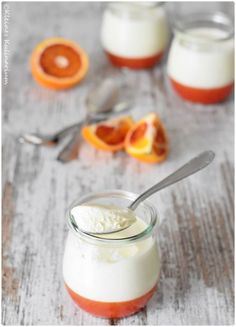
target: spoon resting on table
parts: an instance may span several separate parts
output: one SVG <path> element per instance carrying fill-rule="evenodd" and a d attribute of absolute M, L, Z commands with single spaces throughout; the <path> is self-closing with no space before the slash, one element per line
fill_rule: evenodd
<path fill-rule="evenodd" d="M 192 159 L 173 173 L 162 180 L 141 194 L 126 208 L 112 208 L 108 206 L 99 206 L 87 204 L 78 206 L 73 208 L 70 213 L 71 215 L 71 223 L 76 231 L 94 235 L 116 233 L 129 227 L 137 220 L 134 212 L 140 203 L 155 193 L 195 173 L 209 165 L 213 160 L 215 156 L 214 151 L 205 151 Z M 76 215 L 79 219 L 75 219 Z M 79 218 L 80 216 L 85 219 Z"/>
<path fill-rule="evenodd" d="M 63 138 L 69 134 L 76 136 L 80 130 L 81 127 L 87 122 L 98 122 L 102 120 L 106 120 L 108 116 L 114 113 L 118 113 L 126 110 L 130 108 L 130 100 L 123 100 L 119 99 L 119 94 L 120 88 L 117 82 L 111 78 L 107 78 L 98 85 L 92 90 L 89 93 L 86 100 L 87 113 L 85 119 L 64 128 L 60 130 L 53 134 L 26 133 L 20 136 L 19 141 L 21 143 L 29 143 L 35 145 L 52 146 L 56 146 L 61 140 Z"/>
<path fill-rule="evenodd" d="M 106 79 L 97 87 L 89 94 L 86 100 L 87 114 L 84 120 L 78 128 L 74 131 L 71 134 L 70 140 L 68 142 L 59 153 L 57 157 L 57 160 L 63 163 L 67 163 L 78 158 L 79 148 L 81 141 L 80 128 L 84 125 L 99 122 L 107 119 L 111 114 L 115 114 L 123 112 L 130 108 L 131 101 L 119 101 L 119 86 L 116 81 L 110 79 Z"/>

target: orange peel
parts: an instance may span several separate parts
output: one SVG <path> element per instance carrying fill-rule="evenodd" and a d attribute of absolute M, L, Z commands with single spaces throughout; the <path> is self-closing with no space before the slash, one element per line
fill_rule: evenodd
<path fill-rule="evenodd" d="M 141 161 L 148 163 L 159 163 L 165 160 L 168 154 L 169 148 L 169 144 L 166 130 L 163 124 L 158 116 L 154 113 L 151 113 L 146 116 L 137 122 L 130 130 L 127 134 L 125 142 L 125 149 L 128 154 L 133 157 Z"/>
<path fill-rule="evenodd" d="M 115 152 L 124 148 L 124 144 L 127 133 L 134 124 L 133 120 L 129 115 L 121 117 L 90 125 L 83 127 L 81 132 L 84 139 L 91 145 L 97 149 L 100 150 Z"/>
<path fill-rule="evenodd" d="M 86 76 L 89 66 L 89 61 L 86 53 L 79 45 L 72 41 L 62 38 L 49 38 L 38 44 L 33 51 L 31 57 L 31 69 L 34 79 L 42 86 L 58 90 L 71 88 L 80 82 Z"/>

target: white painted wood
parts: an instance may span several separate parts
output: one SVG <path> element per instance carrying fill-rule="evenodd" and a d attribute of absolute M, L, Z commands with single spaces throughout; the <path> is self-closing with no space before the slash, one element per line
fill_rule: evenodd
<path fill-rule="evenodd" d="M 232 97 L 226 103 L 208 108 L 185 104 L 171 91 L 162 73 L 164 69 L 158 67 L 149 71 L 120 73 L 107 62 L 99 41 L 99 30 L 104 3 L 46 3 L 14 2 L 9 4 L 11 9 L 10 28 L 10 66 L 9 85 L 3 88 L 3 286 L 2 323 L 9 325 L 57 325 L 107 325 L 111 324 L 126 325 L 214 325 L 233 324 L 233 236 L 233 157 L 234 102 Z M 124 319 L 110 321 L 93 317 L 74 306 L 64 288 L 61 269 L 64 244 L 67 231 L 65 219 L 65 210 L 76 197 L 85 193 L 117 188 L 140 192 L 173 171 L 188 159 L 205 149 L 211 149 L 216 152 L 216 159 L 208 169 L 152 197 L 160 213 L 162 224 L 159 229 L 159 240 L 163 261 L 162 273 L 158 291 L 145 309 L 137 314 Z M 113 154 L 98 152 L 86 144 L 81 145 L 79 160 L 63 166 L 55 160 L 60 148 L 50 149 L 18 144 L 17 137 L 20 133 L 33 131 L 50 133 L 85 116 L 84 99 L 95 78 L 99 79 L 117 73 L 129 86 L 136 99 L 132 115 L 139 117 L 152 110 L 158 112 L 165 122 L 169 133 L 171 148 L 169 159 L 162 164 L 151 166 L 140 163 L 122 153 Z M 33 82 L 29 67 L 29 57 L 34 46 L 43 39 L 56 34 L 79 42 L 89 54 L 91 63 L 89 75 L 81 85 L 68 91 L 56 92 L 41 88 Z M 163 92 L 167 94 L 163 101 Z"/>

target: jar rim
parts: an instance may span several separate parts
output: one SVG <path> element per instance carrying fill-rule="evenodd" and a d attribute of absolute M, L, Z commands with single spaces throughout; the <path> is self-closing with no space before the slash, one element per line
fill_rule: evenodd
<path fill-rule="evenodd" d="M 128 237 L 118 238 L 114 238 L 110 237 L 108 238 L 104 238 L 94 234 L 87 233 L 78 229 L 75 224 L 73 217 L 71 213 L 72 208 L 80 204 L 93 200 L 109 196 L 115 198 L 123 198 L 129 200 L 131 202 L 137 198 L 138 194 L 123 190 L 118 190 L 108 190 L 101 192 L 96 192 L 90 193 L 72 202 L 68 209 L 66 213 L 67 223 L 70 230 L 78 237 L 82 237 L 88 241 L 97 242 L 105 244 L 113 244 L 132 243 L 136 241 L 145 239 L 150 237 L 155 226 L 159 223 L 158 219 L 158 215 L 156 207 L 150 202 L 146 200 L 142 202 L 139 206 L 143 206 L 148 210 L 150 214 L 151 220 L 147 227 L 141 232 L 137 234 Z"/>
<path fill-rule="evenodd" d="M 141 2 L 135 2 L 123 1 L 125 2 L 120 1 L 116 1 L 108 4 L 108 8 L 114 13 L 124 17 L 136 18 L 148 14 L 154 10 L 158 8 L 160 8 L 166 3 L 162 1 L 154 2 L 151 1 L 147 3 L 145 1 Z M 123 6 L 127 5 L 126 6 L 126 7 Z"/>
<path fill-rule="evenodd" d="M 234 34 L 234 29 L 233 18 L 226 14 L 222 12 L 218 11 L 219 12 L 196 13 L 185 16 L 180 17 L 174 20 L 174 30 L 175 34 L 179 34 L 183 36 L 187 36 L 189 40 L 190 39 L 197 41 L 202 41 L 201 37 L 194 35 L 190 33 L 191 29 L 195 28 L 202 27 L 214 28 L 225 32 L 225 36 L 215 38 L 207 41 L 212 43 L 223 42 L 233 38 Z"/>
<path fill-rule="evenodd" d="M 116 1 L 108 4 L 109 7 L 116 7 L 118 5 L 132 5 L 133 7 L 147 9 L 151 9 L 162 6 L 165 4 L 165 1 L 141 1 L 137 2 L 123 1 Z"/>

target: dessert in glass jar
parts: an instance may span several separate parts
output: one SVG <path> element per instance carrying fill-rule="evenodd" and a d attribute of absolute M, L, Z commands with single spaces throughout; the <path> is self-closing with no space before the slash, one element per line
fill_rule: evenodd
<path fill-rule="evenodd" d="M 112 208 L 125 208 L 138 196 L 132 193 L 124 191 L 105 191 L 107 192 L 92 194 L 86 196 L 73 203 L 68 212 L 67 216 L 69 228 L 69 232 L 66 244 L 63 263 L 63 275 L 65 284 L 68 291 L 73 300 L 84 310 L 96 316 L 108 318 L 118 318 L 127 316 L 132 314 L 143 308 L 155 292 L 159 278 L 160 272 L 160 256 L 156 241 L 156 237 L 157 213 L 155 207 L 147 201 L 144 202 L 135 210 L 136 220 L 131 226 L 121 231 L 109 234 L 87 234 L 75 228 L 74 226 L 71 212 L 76 206 L 84 204 L 97 206 L 96 210 L 104 206 L 112 206 Z"/>
<path fill-rule="evenodd" d="M 169 37 L 169 30 L 163 3 L 149 2 L 125 2 L 121 3 L 113 3 L 108 5 L 104 13 L 102 24 L 101 37 L 103 47 L 109 59 L 115 66 L 122 67 L 127 67 L 131 69 L 141 69 L 151 67 L 160 61 L 167 46 Z"/>
<path fill-rule="evenodd" d="M 192 102 L 207 104 L 216 103 L 223 101 L 229 96 L 233 89 L 234 79 L 234 37 L 233 24 L 229 17 L 222 13 L 217 13 L 213 14 L 194 14 L 176 22 L 174 31 L 175 35 L 168 57 L 167 72 L 173 87 L 181 97 Z"/>

